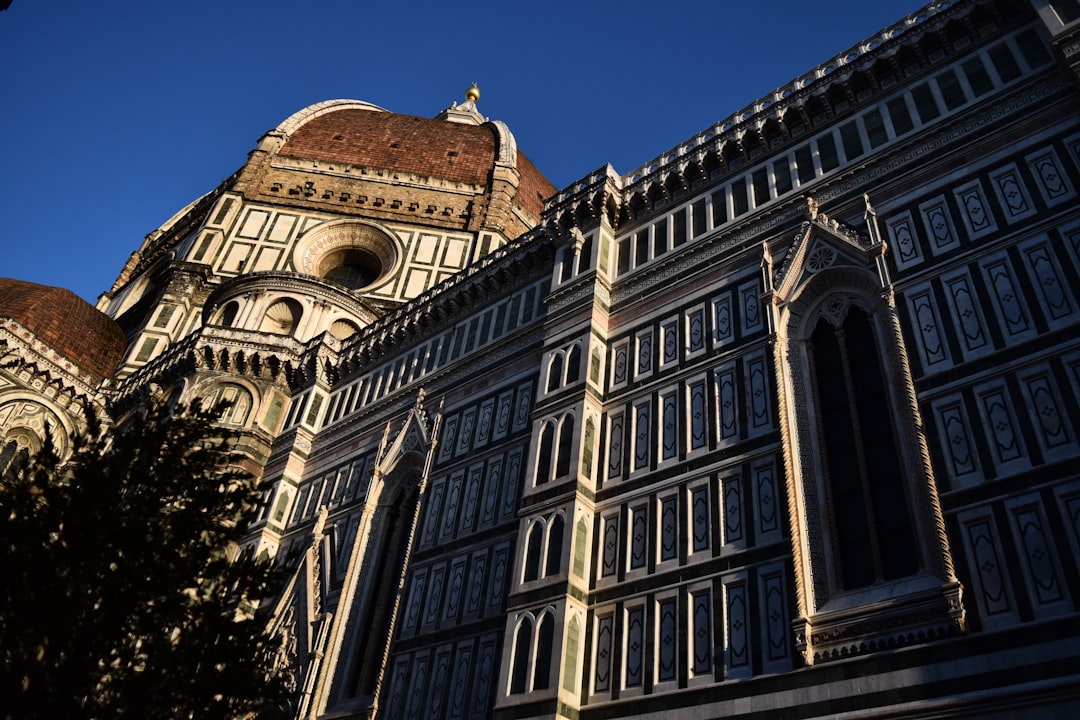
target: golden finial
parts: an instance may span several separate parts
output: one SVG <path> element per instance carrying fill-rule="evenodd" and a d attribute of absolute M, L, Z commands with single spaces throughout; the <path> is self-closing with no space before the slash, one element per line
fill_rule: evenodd
<path fill-rule="evenodd" d="M 476 83 L 474 81 L 466 92 L 465 95 L 467 101 L 471 101 L 476 102 L 480 97 L 480 92 Z"/>

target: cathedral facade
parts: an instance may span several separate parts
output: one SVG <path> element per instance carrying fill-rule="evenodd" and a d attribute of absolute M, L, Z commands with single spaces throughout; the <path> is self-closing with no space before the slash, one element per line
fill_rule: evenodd
<path fill-rule="evenodd" d="M 565 718 L 1074 717 L 1080 714 L 1080 127 L 1080 6 L 1073 0 L 960 0 L 931 4 L 623 176 L 607 166 L 558 191 L 519 149 L 508 126 L 481 116 L 477 89 L 433 118 L 406 117 L 358 100 L 327 101 L 301 110 L 261 138 L 242 168 L 148 236 L 94 310 L 64 290 L 0 280 L 0 469 L 40 446 L 49 431 L 61 449 L 84 426 L 88 407 L 115 422 L 149 402 L 232 403 L 218 421 L 238 431 L 246 465 L 267 483 L 243 553 L 271 556 L 289 570 L 289 584 L 265 609 L 295 693 L 288 718 Z"/>

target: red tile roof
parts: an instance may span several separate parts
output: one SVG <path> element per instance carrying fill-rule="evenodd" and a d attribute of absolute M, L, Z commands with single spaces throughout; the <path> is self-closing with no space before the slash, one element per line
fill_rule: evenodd
<path fill-rule="evenodd" d="M 122 330 L 114 321 L 69 290 L 11 279 L 0 278 L 0 319 L 12 319 L 33 332 L 39 338 L 76 365 L 100 379 L 114 374 L 126 350 L 127 340 Z"/>
<path fill-rule="evenodd" d="M 293 131 L 280 151 L 282 156 L 379 168 L 473 184 L 487 185 L 496 157 L 496 138 L 493 128 L 351 107 L 325 113 L 305 122 Z M 518 168 L 521 178 L 519 201 L 538 217 L 543 207 L 539 196 L 549 197 L 556 191 L 549 181 L 518 152 Z"/>

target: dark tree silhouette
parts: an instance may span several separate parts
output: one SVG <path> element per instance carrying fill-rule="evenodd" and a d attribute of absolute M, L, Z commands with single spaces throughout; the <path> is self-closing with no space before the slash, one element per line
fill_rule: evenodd
<path fill-rule="evenodd" d="M 212 424 L 213 412 L 175 412 L 159 406 L 106 433 L 94 421 L 63 464 L 49 444 L 26 462 L 11 463 L 0 479 L 0 699 L 0 715 L 10 718 L 237 718 L 256 711 L 263 702 L 284 699 L 283 683 L 271 673 L 272 643 L 252 606 L 272 592 L 275 574 L 269 563 L 232 555 L 257 497 L 256 481 L 238 468 L 229 449 L 236 438 Z"/>

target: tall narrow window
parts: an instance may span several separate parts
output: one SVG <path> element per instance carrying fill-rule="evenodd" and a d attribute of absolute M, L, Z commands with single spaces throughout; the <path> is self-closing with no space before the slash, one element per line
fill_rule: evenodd
<path fill-rule="evenodd" d="M 574 419 L 573 415 L 567 415 L 560 426 L 556 468 L 556 477 L 563 477 L 570 474 L 572 450 L 573 448 L 574 424 Z"/>
<path fill-rule="evenodd" d="M 522 619 L 515 636 L 514 653 L 510 692 L 514 694 L 526 692 L 532 631 L 531 619 L 527 617 Z"/>
<path fill-rule="evenodd" d="M 561 353 L 555 353 L 551 359 L 546 386 L 547 392 L 551 392 L 560 386 L 563 370 L 563 361 Z"/>
<path fill-rule="evenodd" d="M 537 647 L 533 678 L 533 690 L 549 689 L 551 670 L 552 651 L 554 632 L 554 621 L 550 613 L 545 613 L 540 622 L 537 637 Z"/>
<path fill-rule="evenodd" d="M 818 408 L 823 434 L 823 447 L 829 481 L 827 489 L 837 533 L 834 552 L 840 566 L 839 581 L 843 589 L 850 590 L 912 574 L 918 570 L 918 561 L 896 445 L 872 327 L 866 314 L 857 308 L 850 309 L 840 329 L 821 319 L 812 336 Z"/>
<path fill-rule="evenodd" d="M 523 581 L 528 582 L 538 579 L 539 575 L 539 568 L 543 537 L 543 532 L 542 523 L 536 522 L 530 526 L 526 541 L 526 551 L 523 577 Z"/>
<path fill-rule="evenodd" d="M 551 576 L 556 575 L 560 572 L 561 566 L 563 538 L 564 532 L 564 522 L 561 515 L 555 515 L 552 519 L 548 531 L 548 546 L 544 572 L 545 576 Z"/>
<path fill-rule="evenodd" d="M 551 472 L 552 456 L 554 445 L 554 430 L 551 423 L 545 423 L 541 429 L 538 450 L 535 480 L 535 485 L 539 486 L 547 482 L 550 478 Z"/>
<path fill-rule="evenodd" d="M 581 357 L 580 347 L 574 344 L 567 353 L 566 372 L 566 383 L 571 383 L 576 382 L 579 378 L 580 373 Z"/>

